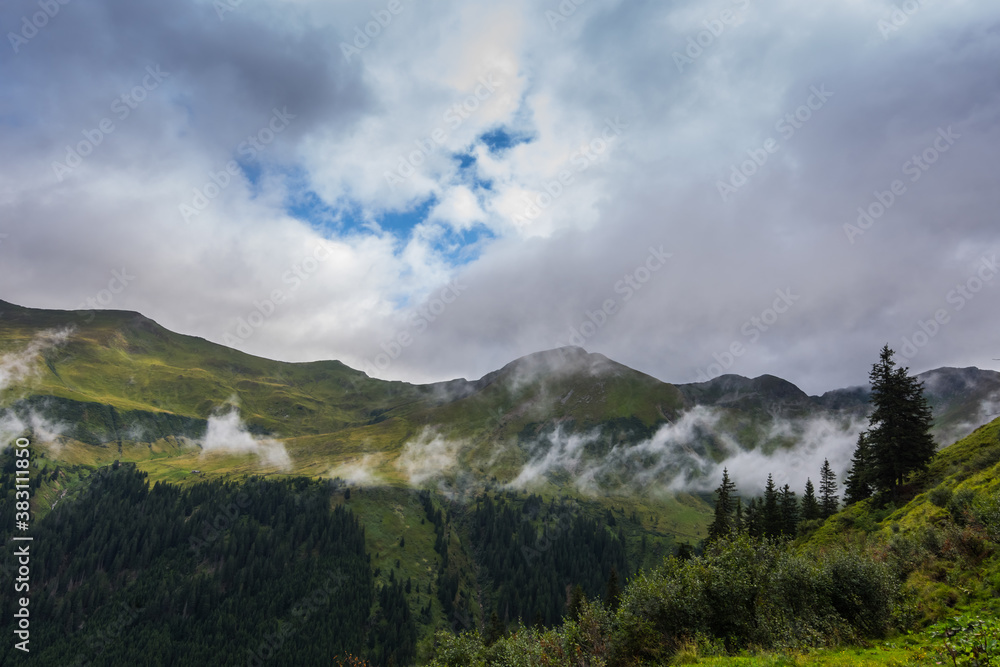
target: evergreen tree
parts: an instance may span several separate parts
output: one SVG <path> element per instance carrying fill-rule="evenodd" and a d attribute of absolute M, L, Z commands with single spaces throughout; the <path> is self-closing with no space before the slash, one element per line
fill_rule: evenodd
<path fill-rule="evenodd" d="M 804 494 L 801 503 L 801 517 L 803 521 L 810 521 L 821 517 L 821 507 L 815 496 L 814 487 L 810 479 L 807 478 Z"/>
<path fill-rule="evenodd" d="M 487 646 L 491 645 L 501 638 L 505 633 L 504 627 L 495 609 L 491 614 L 489 622 L 485 630 L 483 641 Z"/>
<path fill-rule="evenodd" d="M 752 537 L 756 538 L 762 535 L 762 529 L 761 510 L 759 502 L 757 498 L 750 498 L 745 515 L 745 522 L 746 532 Z"/>
<path fill-rule="evenodd" d="M 821 518 L 827 518 L 838 511 L 838 501 L 836 475 L 830 466 L 829 462 L 826 458 L 821 469 L 820 500 Z"/>
<path fill-rule="evenodd" d="M 678 545 L 675 556 L 680 560 L 692 560 L 694 556 L 694 550 L 690 543 L 686 542 Z"/>
<path fill-rule="evenodd" d="M 614 567 L 612 567 L 608 581 L 603 605 L 612 611 L 617 611 L 620 601 L 621 591 L 617 571 Z"/>
<path fill-rule="evenodd" d="M 781 521 L 781 533 L 792 538 L 795 534 L 799 518 L 799 510 L 795 492 L 791 491 L 789 485 L 785 484 L 781 491 L 779 504 Z"/>
<path fill-rule="evenodd" d="M 912 472 L 925 469 L 936 448 L 929 431 L 932 421 L 931 410 L 924 396 L 922 383 L 908 375 L 908 367 L 895 367 L 892 350 L 886 345 L 881 349 L 879 361 L 874 364 L 869 376 L 872 388 L 871 400 L 873 410 L 869 417 L 869 427 L 866 433 L 871 450 L 873 467 L 872 476 L 876 492 L 890 493 L 896 497 L 907 476 Z"/>
<path fill-rule="evenodd" d="M 733 531 L 733 505 L 732 494 L 735 490 L 735 485 L 729 480 L 728 470 L 724 469 L 722 482 L 716 490 L 716 498 L 714 519 L 708 530 L 707 542 L 731 535 Z"/>
<path fill-rule="evenodd" d="M 586 601 L 586 597 L 581 585 L 577 584 L 571 588 L 569 592 L 566 605 L 568 618 L 574 620 L 578 620 L 581 611 Z"/>
<path fill-rule="evenodd" d="M 858 435 L 858 440 L 847 475 L 845 483 L 845 503 L 852 504 L 871 497 L 873 493 L 872 481 L 872 453 L 866 435 L 863 431 Z"/>
<path fill-rule="evenodd" d="M 741 498 L 737 497 L 735 511 L 733 529 L 736 534 L 742 534 L 745 530 L 745 517 Z"/>
<path fill-rule="evenodd" d="M 761 513 L 761 526 L 763 536 L 771 538 L 778 537 L 782 531 L 782 519 L 778 499 L 778 494 L 771 474 L 769 473 L 766 484 L 762 510 Z"/>

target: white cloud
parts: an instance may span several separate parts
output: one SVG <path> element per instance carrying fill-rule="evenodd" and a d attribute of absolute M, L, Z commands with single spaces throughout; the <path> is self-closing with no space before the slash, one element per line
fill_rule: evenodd
<path fill-rule="evenodd" d="M 74 332 L 71 328 L 56 330 L 48 330 L 38 333 L 21 350 L 0 354 L 0 392 L 12 386 L 28 381 L 39 372 L 39 368 L 44 352 L 64 344 Z"/>
<path fill-rule="evenodd" d="M 766 308 L 775 289 L 790 287 L 803 295 L 797 306 L 746 349 L 730 370 L 748 376 L 773 372 L 813 393 L 862 382 L 883 341 L 898 347 L 994 245 L 999 193 L 991 179 L 1000 124 L 995 69 L 1000 5 L 951 1 L 923 9 L 885 40 L 876 26 L 888 5 L 753 3 L 681 73 L 672 57 L 729 3 L 586 3 L 552 29 L 541 5 L 525 2 L 444 3 L 406 8 L 348 63 L 338 45 L 371 19 L 372 7 L 356 3 L 261 1 L 218 18 L 205 1 L 127 6 L 124 0 L 99 0 L 50 22 L 5 69 L 0 114 L 19 130 L 0 134 L 0 150 L 19 159 L 0 166 L 0 277 L 8 300 L 34 307 L 71 308 L 106 286 L 108 271 L 127 265 L 138 277 L 113 307 L 140 311 L 173 329 L 219 342 L 276 290 L 291 291 L 283 277 L 318 241 L 338 248 L 240 347 L 251 353 L 293 361 L 333 358 L 358 366 L 404 327 L 413 307 L 458 275 L 470 290 L 393 363 L 386 376 L 415 381 L 477 377 L 525 353 L 548 348 L 604 300 L 655 244 L 675 253 L 669 270 L 658 273 L 586 346 L 667 381 L 689 381 L 735 342 L 747 344 L 740 325 Z M 917 371 L 944 365 L 993 367 L 997 281 L 985 286 L 919 354 Z M 841 227 L 901 174 L 900 166 L 948 124 L 962 136 L 853 246 Z M 720 200 L 715 184 L 772 136 L 781 146 L 728 203 Z M 177 211 L 237 157 L 245 168 L 188 224 Z M 116 126 L 71 174 L 59 182 L 51 167 L 108 117 Z M 153 63 L 171 74 L 123 119 L 111 112 L 112 101 L 138 84 Z M 775 124 L 805 103 L 811 86 L 825 84 L 835 95 L 787 140 Z M 239 147 L 285 106 L 296 118 L 251 160 Z M 386 212 L 402 213 L 434 198 L 432 220 L 415 229 L 374 228 Z M 573 162 L 616 116 L 629 128 L 582 171 Z M 439 128 L 446 132 L 403 182 L 391 189 L 384 177 Z M 466 257 L 446 235 L 481 223 L 494 237 Z M 285 203 L 313 191 L 332 209 L 306 222 L 293 217 Z M 547 195 L 565 168 L 574 179 L 536 218 L 525 218 L 526 199 Z M 491 153 L 478 138 L 499 127 L 532 141 Z M 463 116 L 447 116 L 492 74 L 500 83 Z M 0 8 L 0 23 L 19 26 L 22 10 L 9 3 Z M 476 162 L 460 170 L 457 157 L 468 153 Z"/>
<path fill-rule="evenodd" d="M 271 438 L 258 436 L 251 433 L 241 418 L 237 406 L 232 406 L 227 410 L 211 415 L 208 419 L 206 434 L 198 442 L 204 454 L 219 453 L 227 453 L 238 454 L 249 453 L 257 455 L 263 465 L 275 467 L 284 470 L 291 469 L 291 460 L 283 444 Z"/>
<path fill-rule="evenodd" d="M 440 477 L 446 473 L 455 469 L 458 463 L 458 455 L 463 446 L 463 442 L 446 438 L 430 427 L 424 429 L 415 437 L 405 443 L 401 453 L 395 464 L 396 468 L 406 474 L 411 484 L 420 485 L 427 481 Z"/>

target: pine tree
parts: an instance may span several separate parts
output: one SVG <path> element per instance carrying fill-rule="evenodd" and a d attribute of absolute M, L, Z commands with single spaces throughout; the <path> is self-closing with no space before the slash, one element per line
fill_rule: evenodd
<path fill-rule="evenodd" d="M 808 477 L 801 503 L 801 517 L 803 521 L 811 521 L 820 518 L 821 514 L 821 507 L 815 496 L 814 486 Z"/>
<path fill-rule="evenodd" d="M 487 646 L 491 645 L 501 638 L 505 635 L 504 627 L 495 609 L 491 614 L 490 619 L 485 631 L 484 638 L 484 642 Z"/>
<path fill-rule="evenodd" d="M 733 529 L 736 534 L 742 534 L 745 530 L 745 518 L 742 501 L 741 497 L 737 497 L 734 518 Z"/>
<path fill-rule="evenodd" d="M 820 500 L 821 518 L 825 519 L 834 514 L 838 511 L 838 501 L 836 475 L 830 466 L 829 461 L 825 459 L 821 471 Z"/>
<path fill-rule="evenodd" d="M 861 432 L 859 436 L 849 469 L 847 473 L 845 484 L 845 503 L 852 504 L 870 498 L 873 492 L 872 483 L 872 454 L 865 432 Z"/>
<path fill-rule="evenodd" d="M 791 491 L 789 485 L 785 484 L 781 491 L 779 504 L 780 508 L 781 526 L 781 533 L 792 538 L 796 533 L 799 517 L 799 510 L 795 492 Z"/>
<path fill-rule="evenodd" d="M 616 611 L 619 605 L 621 593 L 617 571 L 613 566 L 607 583 L 604 601 L 604 605 L 612 611 Z"/>
<path fill-rule="evenodd" d="M 735 484 L 730 481 L 728 470 L 724 469 L 722 482 L 716 490 L 716 499 L 714 519 L 708 530 L 707 542 L 731 535 L 733 531 L 733 504 L 732 495 L 735 490 Z"/>
<path fill-rule="evenodd" d="M 763 534 L 761 518 L 761 510 L 759 502 L 757 498 L 751 498 L 748 504 L 745 516 L 745 524 L 747 534 L 755 538 L 759 537 Z"/>
<path fill-rule="evenodd" d="M 761 522 L 762 534 L 766 537 L 772 538 L 777 537 L 781 534 L 782 525 L 781 514 L 778 499 L 778 494 L 773 481 L 772 475 L 769 473 L 766 484 L 763 505 L 761 512 Z"/>
<path fill-rule="evenodd" d="M 886 345 L 881 349 L 879 361 L 874 364 L 869 375 L 872 388 L 871 401 L 873 407 L 866 435 L 871 449 L 872 475 L 875 490 L 898 497 L 899 490 L 910 473 L 925 469 L 937 449 L 929 431 L 932 421 L 931 410 L 924 396 L 922 383 L 908 375 L 908 367 L 895 367 L 892 350 Z"/>
<path fill-rule="evenodd" d="M 586 601 L 586 597 L 581 585 L 577 584 L 570 589 L 567 600 L 566 607 L 566 612 L 568 617 L 573 620 L 578 620 L 581 611 Z"/>

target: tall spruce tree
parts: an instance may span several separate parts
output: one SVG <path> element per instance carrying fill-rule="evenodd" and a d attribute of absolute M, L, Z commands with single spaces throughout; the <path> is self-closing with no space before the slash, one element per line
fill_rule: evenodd
<path fill-rule="evenodd" d="M 859 436 L 849 469 L 846 476 L 844 497 L 845 503 L 852 504 L 869 498 L 873 495 L 872 475 L 873 457 L 866 433 L 862 432 Z"/>
<path fill-rule="evenodd" d="M 795 492 L 791 490 L 789 485 L 785 484 L 781 490 L 779 502 L 781 522 L 781 533 L 787 536 L 791 537 L 795 536 L 799 518 L 799 509 Z"/>
<path fill-rule="evenodd" d="M 762 510 L 761 511 L 761 525 L 763 536 L 771 538 L 777 537 L 781 534 L 782 528 L 782 523 L 777 491 L 771 474 L 769 473 L 766 484 Z"/>
<path fill-rule="evenodd" d="M 754 538 L 761 537 L 763 533 L 761 521 L 761 512 L 759 503 L 757 498 L 751 498 L 748 503 L 744 521 L 747 534 Z"/>
<path fill-rule="evenodd" d="M 838 501 L 836 475 L 832 470 L 828 460 L 825 459 L 821 471 L 820 496 L 819 500 L 821 511 L 821 517 L 825 519 L 834 514 L 838 511 Z"/>
<path fill-rule="evenodd" d="M 804 492 L 801 503 L 801 517 L 803 521 L 810 521 L 820 518 L 821 514 L 821 507 L 815 495 L 815 491 L 811 479 L 807 478 Z"/>
<path fill-rule="evenodd" d="M 716 498 L 714 519 L 708 530 L 707 542 L 710 542 L 720 538 L 730 536 L 733 531 L 733 495 L 735 488 L 728 475 L 728 470 L 724 469 L 722 482 L 716 490 Z"/>
<path fill-rule="evenodd" d="M 924 396 L 922 383 L 909 375 L 907 367 L 896 367 L 891 349 L 886 345 L 881 349 L 879 361 L 874 364 L 869 375 L 872 388 L 871 401 L 873 406 L 866 435 L 871 450 L 872 480 L 876 491 L 898 497 L 899 490 L 911 472 L 925 469 L 937 449 L 929 431 L 932 421 L 931 410 Z"/>

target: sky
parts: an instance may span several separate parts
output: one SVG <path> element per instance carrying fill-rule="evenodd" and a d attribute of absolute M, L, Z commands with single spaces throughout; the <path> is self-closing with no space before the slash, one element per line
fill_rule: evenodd
<path fill-rule="evenodd" d="M 998 368 L 998 148 L 1000 144 L 1000 4 L 984 0 L 619 2 L 592 0 L 475 2 L 200 0 L 154 3 L 119 0 L 10 0 L 0 11 L 0 298 L 31 308 L 137 310 L 168 328 L 281 361 L 337 359 L 377 377 L 420 382 L 479 377 L 525 354 L 573 343 L 669 382 L 692 382 L 727 373 L 782 376 L 812 394 L 863 383 L 885 342 L 914 373 L 943 366 Z"/>

